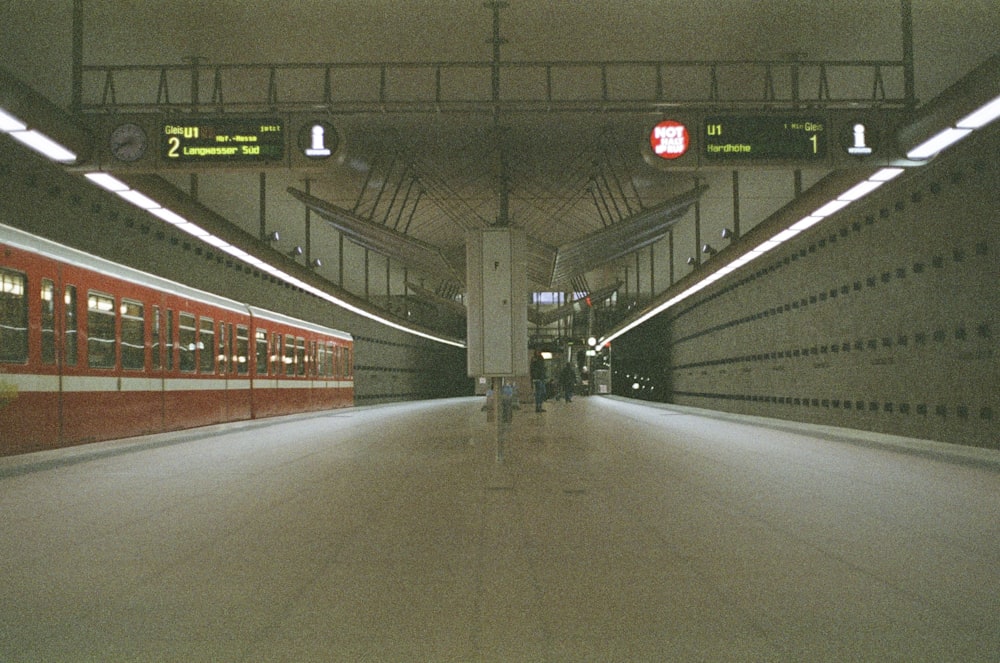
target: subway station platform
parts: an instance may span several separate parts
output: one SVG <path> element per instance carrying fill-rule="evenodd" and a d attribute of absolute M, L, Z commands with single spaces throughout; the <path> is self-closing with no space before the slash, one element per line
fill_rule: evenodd
<path fill-rule="evenodd" d="M 19 661 L 998 661 L 1000 648 L 1000 452 L 606 398 L 591 397 L 518 410 L 499 459 L 495 431 L 475 398 L 377 406 L 216 427 L 0 459 L 0 661 Z"/>

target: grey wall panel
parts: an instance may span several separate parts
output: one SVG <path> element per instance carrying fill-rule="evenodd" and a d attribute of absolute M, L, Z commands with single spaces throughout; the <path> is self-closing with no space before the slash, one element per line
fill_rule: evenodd
<path fill-rule="evenodd" d="M 699 407 L 871 430 L 1000 449 L 1000 244 L 999 139 L 995 134 L 958 148 L 783 245 L 749 272 L 736 274 L 664 314 L 655 344 L 648 332 L 628 334 L 618 345 L 627 361 L 629 345 L 642 346 L 668 360 L 659 378 L 670 390 L 658 399 Z"/>

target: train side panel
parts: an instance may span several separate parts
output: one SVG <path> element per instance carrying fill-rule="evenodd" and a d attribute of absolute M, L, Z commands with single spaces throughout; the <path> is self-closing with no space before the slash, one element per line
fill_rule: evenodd
<path fill-rule="evenodd" d="M 162 376 L 150 369 L 149 320 L 154 309 L 162 304 L 162 295 L 155 290 L 73 265 L 58 265 L 60 275 L 56 295 L 56 328 L 58 363 L 60 368 L 62 409 L 61 444 L 76 444 L 160 431 L 163 427 Z"/>
<path fill-rule="evenodd" d="M 58 281 L 58 263 L 29 252 L 0 244 L 0 364 L 0 451 L 8 454 L 58 445 L 61 434 L 63 404 L 60 391 L 61 379 L 57 358 L 55 327 L 56 305 L 54 294 Z M 45 302 L 46 291 L 50 298 Z"/>
<path fill-rule="evenodd" d="M 247 419 L 353 405 L 352 340 L 348 334 L 245 305 L 125 268 L 0 225 L 0 454 L 9 454 Z"/>

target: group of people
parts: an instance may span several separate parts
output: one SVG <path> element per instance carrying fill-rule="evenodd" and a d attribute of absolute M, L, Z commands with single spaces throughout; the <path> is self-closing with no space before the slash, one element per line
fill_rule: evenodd
<path fill-rule="evenodd" d="M 540 353 L 536 353 L 530 365 L 530 376 L 533 384 L 536 412 L 544 412 L 543 403 L 548 397 L 548 374 L 545 362 Z M 558 400 L 560 392 L 566 403 L 571 403 L 577 376 L 571 362 L 567 362 L 558 373 L 558 387 L 552 391 L 557 392 L 556 399 Z"/>

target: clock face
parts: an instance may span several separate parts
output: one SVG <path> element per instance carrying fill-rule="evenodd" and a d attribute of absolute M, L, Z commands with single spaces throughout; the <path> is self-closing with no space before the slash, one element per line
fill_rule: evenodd
<path fill-rule="evenodd" d="M 113 156 L 118 160 L 128 162 L 136 161 L 144 155 L 147 147 L 147 137 L 143 128 L 135 124 L 123 124 L 113 130 L 110 137 L 110 149 Z"/>

